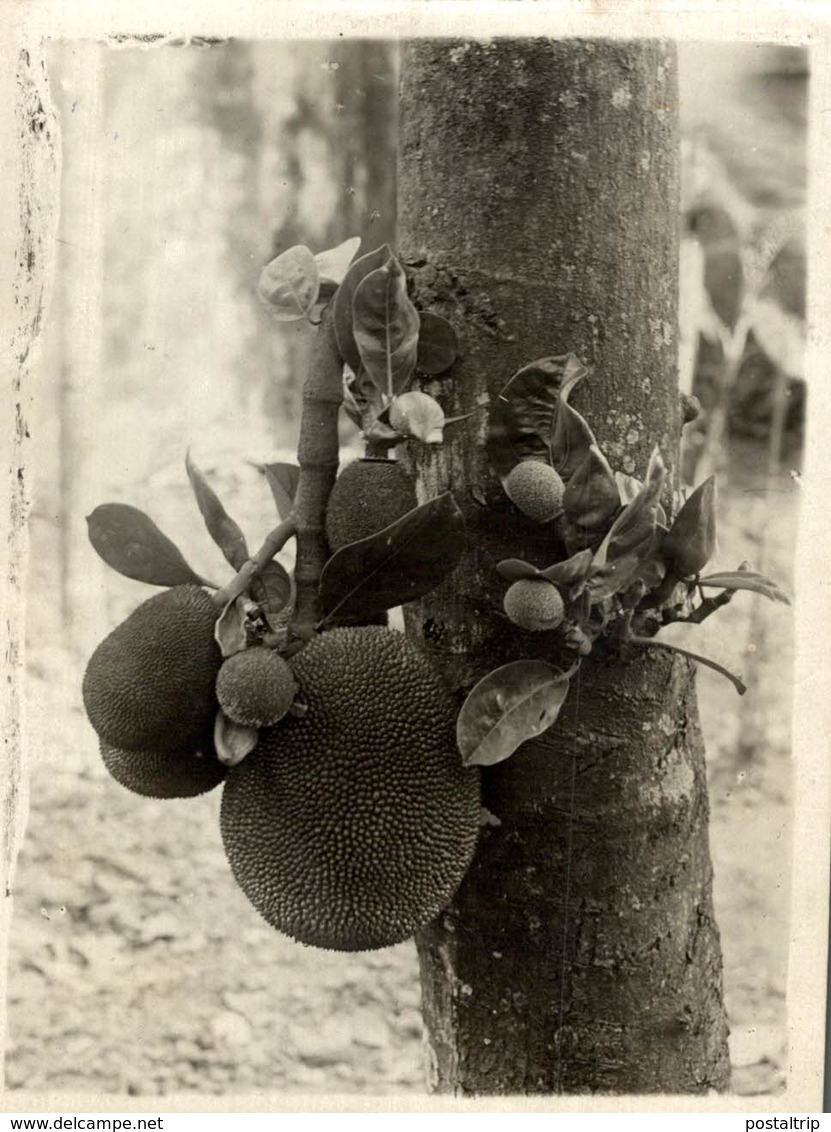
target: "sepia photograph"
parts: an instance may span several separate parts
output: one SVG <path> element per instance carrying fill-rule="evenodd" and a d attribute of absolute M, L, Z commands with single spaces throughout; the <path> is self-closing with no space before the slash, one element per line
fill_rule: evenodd
<path fill-rule="evenodd" d="M 812 95 L 825 58 L 816 35 L 786 19 L 767 34 L 700 34 L 686 22 L 579 25 L 430 17 L 429 3 L 424 21 L 320 19 L 304 33 L 281 17 L 258 31 L 122 23 L 98 35 L 56 26 L 3 56 L 14 75 L 18 248 L 13 300 L 9 499 L 4 869 L 4 1102 L 12 1112 L 43 1096 L 69 1111 L 73 1096 L 127 1108 L 161 1099 L 187 1106 L 380 1098 L 404 1111 L 444 1100 L 534 1099 L 549 1108 L 635 1097 L 716 1111 L 821 1110 L 830 826 L 826 744 L 797 740 L 810 723 L 798 665 L 824 674 L 821 614 L 799 572 L 806 503 L 823 469 L 805 458 L 818 414 L 814 338 Z"/>

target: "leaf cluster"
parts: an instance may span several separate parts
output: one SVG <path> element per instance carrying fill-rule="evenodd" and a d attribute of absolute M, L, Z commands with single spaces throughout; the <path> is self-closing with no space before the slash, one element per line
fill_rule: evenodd
<path fill-rule="evenodd" d="M 672 622 L 699 623 L 728 602 L 737 590 L 748 590 L 787 604 L 788 598 L 775 582 L 744 564 L 737 569 L 701 576 L 716 547 L 716 489 L 712 476 L 683 499 L 675 496 L 672 520 L 665 511 L 667 469 L 657 447 L 653 452 L 642 480 L 613 469 L 586 419 L 568 402 L 572 389 L 590 373 L 573 354 L 538 359 L 516 373 L 501 392 L 492 410 L 487 443 L 488 458 L 513 504 L 531 521 L 542 523 L 553 544 L 566 550 L 554 563 L 541 568 L 516 557 L 499 562 L 496 570 L 510 583 L 504 611 L 521 629 L 550 632 L 553 663 L 519 660 L 491 672 L 471 690 L 458 719 L 458 743 L 466 763 L 488 765 L 509 757 L 522 743 L 552 725 L 565 699 L 570 677 L 599 641 L 623 651 L 633 646 L 662 648 L 680 652 L 721 672 L 742 694 L 743 682 L 713 661 L 653 638 L 660 628 Z M 559 595 L 558 615 L 549 621 L 534 616 L 553 586 Z M 719 590 L 717 596 L 705 596 L 706 590 Z"/>

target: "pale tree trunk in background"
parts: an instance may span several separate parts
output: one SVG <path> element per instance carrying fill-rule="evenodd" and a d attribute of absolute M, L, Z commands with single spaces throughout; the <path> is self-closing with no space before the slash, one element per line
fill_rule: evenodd
<path fill-rule="evenodd" d="M 365 251 L 393 238 L 395 211 L 394 143 L 397 102 L 394 47 L 383 41 L 347 41 L 285 43 L 226 42 L 202 52 L 193 70 L 198 121 L 217 133 L 222 151 L 234 160 L 232 179 L 239 206 L 228 210 L 225 243 L 229 273 L 239 291 L 252 296 L 262 265 L 292 244 L 305 243 L 319 251 L 354 235 L 366 236 Z M 240 398 L 258 398 L 264 416 L 282 428 L 293 419 L 299 388 L 305 373 L 313 331 L 306 324 L 276 324 L 265 310 L 254 308 L 255 322 L 239 347 L 236 377 Z"/>
<path fill-rule="evenodd" d="M 704 755 L 690 664 L 653 651 L 624 664 L 609 655 L 583 663 L 556 727 L 484 775 L 485 804 L 502 822 L 485 830 L 476 860 L 453 905 L 418 938 L 432 1088 L 445 1093 L 699 1093 L 727 1088 L 729 1073 L 718 932 L 713 918 Z M 471 410 L 485 391 L 492 401 L 515 370 L 537 357 L 574 351 L 597 370 L 573 395 L 615 468 L 642 476 L 653 444 L 675 465 L 679 431 L 676 374 L 678 136 L 675 56 L 667 44 L 535 40 L 486 43 L 435 41 L 408 46 L 402 59 L 399 189 L 399 246 L 421 300 L 454 321 L 466 346 L 451 383 L 434 385 L 449 415 Z M 518 634 L 500 612 L 505 586 L 493 567 L 503 557 L 521 557 L 547 567 L 552 553 L 544 538 L 520 542 L 507 504 L 494 511 L 474 498 L 499 493 L 484 460 L 483 428 L 457 427 L 441 450 L 424 450 L 418 469 L 428 495 L 451 489 L 466 515 L 474 548 L 447 584 L 408 609 L 407 632 L 427 647 L 461 696 L 488 670 L 534 651 L 534 634 Z"/>
<path fill-rule="evenodd" d="M 32 400 L 32 358 L 43 321 L 57 218 L 56 125 L 51 109 L 43 60 L 32 44 L 25 47 L 18 35 L 7 35 L 0 50 L 3 104 L 7 109 L 2 118 L 4 153 L 12 156 L 8 181 L 15 201 L 4 213 L 8 226 L 1 231 L 5 263 L 14 264 L 12 286 L 6 289 L 2 320 L 4 331 L 4 370 L 11 378 L 11 389 L 6 392 L 0 437 L 3 456 L 0 492 L 3 517 L 0 562 L 5 583 L 0 631 L 0 650 L 5 661 L 0 706 L 2 725 L 2 757 L 0 761 L 0 1000 L 0 1064 L 6 1045 L 6 958 L 11 921 L 13 872 L 25 821 L 25 780 L 23 772 L 23 702 L 25 615 L 25 590 L 28 542 L 26 522 L 30 499 L 27 439 Z"/>
<path fill-rule="evenodd" d="M 97 589 L 105 569 L 102 562 L 89 552 L 84 519 L 96 474 L 90 406 L 101 402 L 106 386 L 103 370 L 104 199 L 106 176 L 102 146 L 104 135 L 104 48 L 96 42 L 78 41 L 65 55 L 61 125 L 61 217 L 55 276 L 59 359 L 52 379 L 56 386 L 59 435 L 58 506 L 60 601 L 65 640 L 86 655 L 107 631 L 104 602 L 89 602 L 89 593 Z"/>

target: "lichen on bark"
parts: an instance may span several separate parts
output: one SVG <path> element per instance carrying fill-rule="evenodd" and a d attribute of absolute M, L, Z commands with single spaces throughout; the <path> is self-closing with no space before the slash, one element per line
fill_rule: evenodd
<path fill-rule="evenodd" d="M 727 1087 L 728 1067 L 718 934 L 713 918 L 704 765 L 691 667 L 685 659 L 634 652 L 626 661 L 609 652 L 583 663 L 555 728 L 484 774 L 485 804 L 502 824 L 485 828 L 475 864 L 450 908 L 418 937 L 433 1088 L 458 1093 L 704 1092 Z M 672 471 L 677 455 L 676 319 L 678 150 L 674 50 L 667 43 L 539 40 L 413 42 L 403 53 L 399 177 L 399 251 L 412 273 L 416 300 L 452 320 L 464 353 L 445 380 L 430 384 L 449 416 L 468 411 L 484 397 L 494 399 L 514 372 L 534 358 L 573 352 L 595 370 L 572 395 L 616 469 L 642 475 L 655 443 Z M 407 611 L 407 631 L 428 649 L 462 700 L 477 679 L 503 662 L 546 651 L 546 634 L 519 634 L 500 611 L 505 584 L 493 568 L 502 557 L 521 557 L 541 567 L 552 563 L 556 543 L 513 512 L 485 458 L 486 414 L 448 432 L 445 445 L 410 455 L 427 496 L 452 489 L 469 522 L 470 550 L 449 581 Z"/>

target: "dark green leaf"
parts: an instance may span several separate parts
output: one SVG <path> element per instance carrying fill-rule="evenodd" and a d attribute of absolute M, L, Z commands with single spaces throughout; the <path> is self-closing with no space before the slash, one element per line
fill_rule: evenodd
<path fill-rule="evenodd" d="M 389 245 L 385 244 L 354 261 L 350 266 L 338 289 L 333 305 L 334 327 L 339 350 L 342 358 L 356 374 L 360 368 L 361 358 L 354 338 L 353 327 L 353 299 L 357 286 L 368 274 L 387 263 L 393 257 Z"/>
<path fill-rule="evenodd" d="M 111 503 L 98 506 L 87 518 L 89 538 L 94 549 L 107 564 L 126 577 L 153 585 L 169 587 L 186 584 L 208 584 L 187 563 L 174 543 L 163 534 L 152 520 L 144 512 L 127 504 Z"/>
<path fill-rule="evenodd" d="M 573 354 L 538 359 L 518 371 L 505 386 L 491 409 L 487 448 L 489 462 L 500 479 L 504 480 L 516 464 L 530 457 L 551 461 L 550 442 L 553 424 L 563 389 L 569 390 L 577 380 L 588 372 Z"/>
<path fill-rule="evenodd" d="M 542 571 L 532 565 L 522 560 L 516 559 L 507 559 L 498 563 L 496 568 L 500 575 L 507 580 L 512 582 L 524 579 L 539 577 Z"/>
<path fill-rule="evenodd" d="M 504 666 L 488 674 L 473 688 L 462 707 L 457 720 L 457 741 L 464 765 L 490 766 L 507 759 L 522 743 L 546 731 L 556 720 L 569 689 L 569 677 L 540 660 L 520 660 Z"/>
<path fill-rule="evenodd" d="M 594 556 L 595 572 L 589 583 L 592 601 L 597 603 L 612 595 L 623 591 L 639 577 L 653 559 L 657 559 L 665 533 L 658 520 L 659 498 L 666 472 L 660 453 L 656 448 L 651 458 L 646 481 L 635 498 L 621 511 Z"/>
<path fill-rule="evenodd" d="M 282 625 L 284 619 L 279 616 L 289 603 L 292 596 L 292 584 L 290 576 L 282 565 L 275 560 L 270 560 L 259 572 L 251 584 L 250 591 L 252 599 L 260 605 L 270 628 L 274 631 Z"/>
<path fill-rule="evenodd" d="M 621 503 L 625 506 L 636 498 L 643 486 L 643 482 L 633 476 L 618 471 L 614 471 L 614 476 L 618 489 Z"/>
<path fill-rule="evenodd" d="M 734 572 L 725 572 L 712 575 L 699 579 L 698 584 L 703 587 L 731 590 L 746 590 L 758 593 L 770 599 L 788 605 L 792 604 L 787 595 L 773 580 L 768 577 L 749 570 L 739 570 Z"/>
<path fill-rule="evenodd" d="M 416 364 L 418 369 L 430 375 L 440 375 L 450 368 L 457 359 L 459 350 L 458 337 L 454 328 L 448 320 L 439 315 L 429 311 L 423 311 L 420 316 L 421 320 L 418 339 Z"/>
<path fill-rule="evenodd" d="M 540 572 L 542 576 L 559 587 L 571 590 L 571 597 L 576 597 L 581 590 L 591 571 L 593 563 L 593 555 L 591 549 L 584 549 L 564 561 L 555 564 Z"/>
<path fill-rule="evenodd" d="M 376 269 L 363 278 L 356 288 L 353 300 L 353 334 L 362 363 L 379 393 L 391 397 L 404 391 L 414 371 L 419 328 L 419 313 L 407 295 L 406 279 L 403 269 L 397 259 L 393 258 L 384 266 Z"/>
<path fill-rule="evenodd" d="M 609 522 L 620 505 L 620 496 L 611 467 L 599 448 L 595 445 L 591 445 L 587 454 L 571 476 L 566 486 L 563 498 L 563 509 L 571 521 L 583 529 L 597 530 Z"/>
<path fill-rule="evenodd" d="M 273 495 L 279 516 L 281 520 L 287 519 L 292 509 L 299 479 L 300 471 L 299 467 L 291 464 L 278 462 L 261 466 Z"/>
<path fill-rule="evenodd" d="M 680 510 L 663 543 L 663 554 L 673 564 L 677 577 L 692 577 L 701 571 L 714 553 L 716 544 L 716 477 L 712 475 L 693 491 Z"/>
<path fill-rule="evenodd" d="M 321 580 L 321 599 L 325 622 L 330 622 L 338 617 L 370 616 L 419 598 L 437 586 L 448 573 L 454 569 L 465 545 L 464 519 L 451 494 L 446 493 L 414 509 L 383 530 L 361 541 L 343 547 L 326 563 Z"/>
<path fill-rule="evenodd" d="M 309 248 L 303 245 L 298 245 L 288 249 L 269 263 L 262 271 L 259 283 L 259 293 L 278 321 L 295 321 L 309 316 L 317 300 L 320 287 L 320 276 L 315 258 Z"/>
<path fill-rule="evenodd" d="M 186 470 L 200 510 L 210 536 L 222 552 L 226 560 L 235 570 L 239 570 L 250 556 L 244 534 L 234 520 L 228 515 L 218 497 L 199 468 L 194 464 L 188 451 L 186 455 Z"/>
<path fill-rule="evenodd" d="M 550 439 L 551 463 L 564 480 L 568 480 L 577 470 L 589 454 L 591 447 L 598 447 L 591 429 L 585 419 L 568 402 L 561 398 L 553 424 Z"/>

